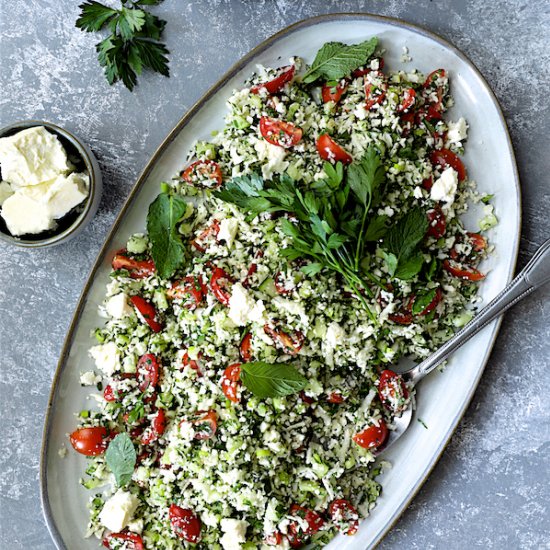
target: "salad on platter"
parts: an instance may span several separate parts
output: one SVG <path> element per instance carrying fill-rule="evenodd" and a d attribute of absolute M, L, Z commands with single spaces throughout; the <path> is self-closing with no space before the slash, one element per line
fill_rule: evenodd
<path fill-rule="evenodd" d="M 88 536 L 95 535 L 110 549 L 176 548 L 241 549 L 323 547 L 338 533 L 352 537 L 374 506 L 382 490 L 376 479 L 384 465 L 374 458 L 382 449 L 396 417 L 413 403 L 414 393 L 391 368 L 405 355 L 421 361 L 472 318 L 478 283 L 485 278 L 478 265 L 491 249 L 482 233 L 497 223 L 489 197 L 479 195 L 460 157 L 469 127 L 464 119 L 445 121 L 445 113 L 452 104 L 447 70 L 438 67 L 429 74 L 384 68 L 383 50 L 375 37 L 358 44 L 326 43 L 309 66 L 298 57 L 282 68 L 260 68 L 229 99 L 225 127 L 206 141 L 198 141 L 172 182 L 161 182 L 161 191 L 148 210 L 145 233 L 130 236 L 125 249 L 116 252 L 102 312 L 106 322 L 93 333 L 98 342 L 89 350 L 98 368 L 81 374 L 81 384 L 93 387 L 97 405 L 79 413 L 78 426 L 69 438 L 73 448 L 90 459 L 81 483 L 91 491 Z M 479 229 L 466 228 L 459 217 L 472 203 L 485 203 Z"/>

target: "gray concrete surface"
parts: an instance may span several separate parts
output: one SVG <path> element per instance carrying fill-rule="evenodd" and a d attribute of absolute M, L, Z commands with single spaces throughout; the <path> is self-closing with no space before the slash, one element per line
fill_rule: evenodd
<path fill-rule="evenodd" d="M 98 157 L 104 174 L 105 193 L 97 216 L 81 236 L 70 243 L 45 251 L 24 251 L 0 245 L 0 442 L 0 548 L 41 550 L 54 548 L 41 515 L 37 477 L 44 410 L 59 351 L 78 297 L 94 257 L 141 168 L 180 116 L 229 66 L 260 41 L 290 23 L 324 12 L 366 11 L 399 17 L 437 32 L 464 50 L 486 77 L 501 102 L 516 151 L 523 191 L 523 218 L 520 267 L 549 233 L 550 189 L 549 120 L 550 2 L 543 0 L 390 1 L 282 0 L 167 0 L 155 11 L 169 21 L 167 32 L 172 78 L 150 75 L 141 78 L 135 93 L 107 85 L 95 60 L 94 45 L 98 38 L 74 29 L 78 0 L 0 0 L 0 125 L 22 119 L 41 118 L 64 125 L 89 143 Z M 403 548 L 442 549 L 483 548 L 506 549 L 550 548 L 549 489 L 550 438 L 549 371 L 549 289 L 524 301 L 505 320 L 486 371 L 469 410 L 432 475 L 398 523 L 380 546 L 385 550 Z"/>

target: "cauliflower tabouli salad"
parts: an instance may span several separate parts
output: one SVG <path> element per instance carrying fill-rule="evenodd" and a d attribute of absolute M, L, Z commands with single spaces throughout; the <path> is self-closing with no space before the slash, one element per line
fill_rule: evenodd
<path fill-rule="evenodd" d="M 288 66 L 271 70 L 263 67 L 229 98 L 225 128 L 195 145 L 179 175 L 161 185 L 161 192 L 148 209 L 146 234 L 135 234 L 113 258 L 111 278 L 101 311 L 107 322 L 94 333 L 98 342 L 90 351 L 98 370 L 82 373 L 81 384 L 97 386 L 98 407 L 80 411 L 78 428 L 69 436 L 74 450 L 90 458 L 82 484 L 91 491 L 89 531 L 111 549 L 172 549 L 186 547 L 232 550 L 236 549 L 322 547 L 337 533 L 353 536 L 381 493 L 375 456 L 383 447 L 397 415 L 410 405 L 412 391 L 390 367 L 404 355 L 425 358 L 471 318 L 479 281 L 485 277 L 476 266 L 489 250 L 485 236 L 465 229 L 459 218 L 471 202 L 486 202 L 481 231 L 497 223 L 488 196 L 479 196 L 459 156 L 468 133 L 466 120 L 445 121 L 443 115 L 452 103 L 447 72 L 440 68 L 426 76 L 416 71 L 387 71 L 376 37 L 359 44 L 325 43 L 310 66 L 293 57 Z"/>

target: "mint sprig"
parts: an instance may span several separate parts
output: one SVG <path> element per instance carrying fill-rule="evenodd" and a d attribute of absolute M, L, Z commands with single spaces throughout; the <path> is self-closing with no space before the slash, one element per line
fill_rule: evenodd
<path fill-rule="evenodd" d="M 281 397 L 296 393 L 304 389 L 307 384 L 308 380 L 298 372 L 294 366 L 285 363 L 271 364 L 264 362 L 249 362 L 241 365 L 241 380 L 245 387 L 258 398 Z"/>
<path fill-rule="evenodd" d="M 105 455 L 106 462 L 114 475 L 118 487 L 122 487 L 126 485 L 130 482 L 134 471 L 136 460 L 136 452 L 133 444 L 129 436 L 125 432 L 115 436 L 113 440 L 110 442 Z"/>

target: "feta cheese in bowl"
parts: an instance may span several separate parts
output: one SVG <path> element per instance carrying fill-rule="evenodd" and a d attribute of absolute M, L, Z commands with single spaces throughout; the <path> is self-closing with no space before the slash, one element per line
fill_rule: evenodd
<path fill-rule="evenodd" d="M 80 232 L 97 211 L 101 194 L 102 181 L 98 163 L 90 149 L 68 131 L 49 123 L 40 121 L 27 121 L 10 125 L 0 130 L 0 238 L 12 244 L 32 248 L 49 246 L 66 241 Z"/>

